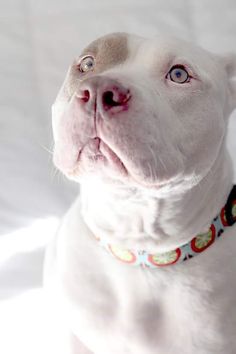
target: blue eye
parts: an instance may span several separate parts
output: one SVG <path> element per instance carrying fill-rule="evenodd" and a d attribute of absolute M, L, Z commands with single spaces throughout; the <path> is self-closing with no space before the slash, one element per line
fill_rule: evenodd
<path fill-rule="evenodd" d="M 171 80 L 172 81 L 177 83 L 182 84 L 188 81 L 189 77 L 189 75 L 187 71 L 181 66 L 175 66 L 173 67 L 172 67 L 168 74 L 168 76 Z"/>
<path fill-rule="evenodd" d="M 95 61 L 93 57 L 90 55 L 86 55 L 88 56 L 83 57 L 80 62 L 79 65 L 79 71 L 83 73 L 85 73 L 93 70 L 95 65 Z"/>

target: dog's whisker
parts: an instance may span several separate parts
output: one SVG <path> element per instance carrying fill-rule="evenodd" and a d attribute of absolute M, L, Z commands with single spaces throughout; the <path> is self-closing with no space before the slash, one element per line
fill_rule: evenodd
<path fill-rule="evenodd" d="M 153 179 L 153 173 L 152 168 L 149 162 L 148 164 L 148 168 L 151 179 L 152 181 Z"/>
<path fill-rule="evenodd" d="M 157 159 L 153 150 L 151 146 L 148 146 L 149 149 L 152 155 L 155 168 L 155 172 L 158 168 L 157 161 Z M 156 180 L 157 176 L 156 175 L 156 171 L 154 174 L 153 169 L 153 168 L 151 165 L 151 170 L 153 173 L 151 176 L 153 181 Z"/>
<path fill-rule="evenodd" d="M 155 164 L 156 169 L 158 169 L 157 159 L 158 159 L 164 170 L 167 172 L 167 169 L 165 164 L 162 159 L 160 154 L 155 155 L 155 154 L 151 146 L 148 146 L 149 149 L 153 157 L 153 160 Z"/>
<path fill-rule="evenodd" d="M 53 155 L 53 151 L 47 147 L 41 144 L 39 144 L 42 149 L 43 149 L 51 155 Z"/>
<path fill-rule="evenodd" d="M 164 162 L 161 157 L 161 155 L 158 155 L 158 159 L 160 162 L 163 168 L 166 172 L 168 172 L 167 168 Z"/>
<path fill-rule="evenodd" d="M 56 177 L 60 174 L 60 171 L 53 165 L 52 167 L 51 180 L 54 181 Z"/>

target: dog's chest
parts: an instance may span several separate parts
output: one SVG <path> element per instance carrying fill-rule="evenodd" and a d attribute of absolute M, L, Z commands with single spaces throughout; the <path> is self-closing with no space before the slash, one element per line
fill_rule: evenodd
<path fill-rule="evenodd" d="M 177 276 L 175 272 L 161 271 L 153 274 L 153 270 L 149 271 L 118 264 L 113 259 L 109 269 L 106 264 L 94 262 L 93 266 L 88 267 L 88 263 L 84 261 L 83 267 L 80 263 L 71 263 L 70 277 L 66 277 L 65 290 L 70 319 L 73 329 L 76 333 L 95 353 L 112 354 L 128 353 L 133 354 L 174 353 L 178 352 L 185 353 L 190 353 L 196 340 L 196 353 L 211 353 L 212 347 L 212 335 L 216 338 L 217 346 L 220 350 L 222 337 L 221 332 L 222 323 L 219 323 L 222 319 L 218 312 L 215 290 L 211 283 L 205 278 L 200 280 Z M 214 349 L 216 353 L 220 353 L 219 349 Z M 208 327 L 209 331 L 201 330 Z"/>
<path fill-rule="evenodd" d="M 126 353 L 149 354 L 154 352 L 163 342 L 166 335 L 165 327 L 168 321 L 166 311 L 166 288 L 164 284 L 159 283 L 159 290 L 155 291 L 153 284 L 147 285 L 140 277 L 130 278 L 122 278 L 110 280 L 98 272 L 94 269 L 88 278 L 83 280 L 78 273 L 74 276 L 79 280 L 80 288 L 70 287 L 70 284 L 65 284 L 68 304 L 70 311 L 70 320 L 77 335 L 96 353 L 110 353 L 115 354 Z M 173 317 L 171 321 L 175 322 L 174 315 L 171 309 L 168 316 Z"/>
<path fill-rule="evenodd" d="M 193 284 L 184 285 L 179 282 L 175 282 L 172 277 L 169 277 L 170 285 L 163 279 L 154 279 L 146 274 L 145 280 L 138 276 L 111 281 L 97 273 L 96 280 L 91 277 L 80 283 L 80 288 L 76 292 L 74 286 L 71 290 L 67 285 L 67 298 L 71 312 L 71 321 L 73 329 L 81 340 L 85 342 L 94 353 L 115 354 L 125 353 L 129 354 L 178 353 L 188 353 L 193 352 L 193 344 L 196 340 L 196 353 L 211 353 L 212 337 L 218 338 L 218 347 L 221 348 L 221 342 L 220 327 L 217 323 L 216 307 L 211 302 L 211 297 L 209 293 L 202 296 L 199 288 L 195 289 Z M 202 329 L 211 328 L 208 332 Z M 205 311 L 207 306 L 209 312 Z"/>
<path fill-rule="evenodd" d="M 224 348 L 236 348 L 235 337 L 230 328 L 236 328 L 236 315 L 233 311 L 236 305 L 235 296 L 235 279 L 233 270 L 236 266 L 236 261 L 233 257 L 236 242 L 231 243 L 233 235 L 228 235 L 221 247 L 217 244 L 205 253 L 175 267 L 153 270 L 143 269 L 120 263 L 114 259 L 96 244 L 86 233 L 86 229 L 81 225 L 66 226 L 66 233 L 62 230 L 59 236 L 59 245 L 58 262 L 60 266 L 62 291 L 64 295 L 63 299 L 71 328 L 82 341 L 96 354 L 149 354 L 198 353 L 205 354 L 226 352 Z M 222 264 L 222 257 L 228 260 L 226 264 Z M 235 353 L 229 349 L 226 354 Z M 227 324 L 224 320 L 227 313 Z M 224 344 L 224 335 L 227 340 Z"/>

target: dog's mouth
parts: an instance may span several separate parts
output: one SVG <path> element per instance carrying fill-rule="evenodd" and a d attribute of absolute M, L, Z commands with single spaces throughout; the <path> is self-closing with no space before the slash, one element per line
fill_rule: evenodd
<path fill-rule="evenodd" d="M 81 148 L 79 152 L 77 161 L 74 170 L 69 173 L 71 177 L 75 176 L 79 176 L 83 172 L 92 172 L 90 171 L 99 172 L 105 168 L 109 169 L 111 173 L 126 176 L 128 175 L 128 171 L 121 159 L 108 144 L 103 141 L 100 137 L 95 137 L 90 139 L 89 139 L 87 143 Z"/>

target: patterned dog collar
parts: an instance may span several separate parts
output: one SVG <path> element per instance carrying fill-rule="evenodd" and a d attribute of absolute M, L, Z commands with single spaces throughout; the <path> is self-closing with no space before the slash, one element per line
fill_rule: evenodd
<path fill-rule="evenodd" d="M 226 228 L 233 225 L 236 221 L 236 186 L 235 184 L 229 196 L 226 204 L 222 209 L 220 213 L 213 221 L 208 231 L 205 233 L 200 234 L 196 236 L 189 242 L 174 250 L 163 253 L 150 254 L 143 250 L 138 251 L 132 250 L 127 250 L 110 244 L 104 240 L 96 237 L 96 238 L 100 245 L 106 249 L 109 253 L 117 259 L 125 263 L 146 268 L 155 268 L 165 266 L 182 262 L 187 260 L 206 250 L 211 245 L 219 238 L 220 238 Z"/>

